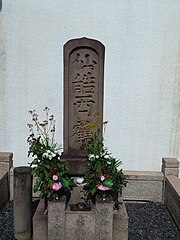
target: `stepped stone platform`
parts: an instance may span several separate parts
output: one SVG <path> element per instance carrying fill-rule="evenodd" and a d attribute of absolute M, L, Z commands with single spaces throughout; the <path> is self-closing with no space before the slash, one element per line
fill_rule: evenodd
<path fill-rule="evenodd" d="M 74 199 L 78 199 L 76 196 L 66 205 L 66 200 L 60 200 L 49 202 L 48 207 L 48 214 L 46 215 L 43 214 L 43 210 L 44 204 L 41 199 L 40 202 L 34 215 L 33 220 L 33 240 L 73 240 L 84 240 L 82 239 L 91 240 L 128 240 L 128 217 L 126 209 L 124 204 L 121 199 L 120 210 L 113 210 L 114 202 L 98 202 L 94 205 L 92 207 L 91 211 L 70 211 L 70 205 Z M 71 195 L 75 195 L 77 194 L 77 190 Z"/>

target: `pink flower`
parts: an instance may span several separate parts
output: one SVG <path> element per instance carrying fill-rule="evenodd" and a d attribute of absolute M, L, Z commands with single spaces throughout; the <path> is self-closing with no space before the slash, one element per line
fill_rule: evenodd
<path fill-rule="evenodd" d="M 53 183 L 52 188 L 54 191 L 57 191 L 62 188 L 62 184 L 60 182 L 58 183 Z"/>
<path fill-rule="evenodd" d="M 58 180 L 58 176 L 57 175 L 53 175 L 52 178 L 54 181 Z"/>
<path fill-rule="evenodd" d="M 101 181 L 105 180 L 105 176 L 102 175 L 100 178 Z"/>
<path fill-rule="evenodd" d="M 112 188 L 108 187 L 102 185 L 99 185 L 97 188 L 102 191 L 103 191 L 112 190 L 110 189 Z"/>

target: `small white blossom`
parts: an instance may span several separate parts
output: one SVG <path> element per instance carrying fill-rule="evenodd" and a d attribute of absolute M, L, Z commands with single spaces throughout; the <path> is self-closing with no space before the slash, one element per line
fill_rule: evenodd
<path fill-rule="evenodd" d="M 89 157 L 90 161 L 92 159 L 94 159 L 95 155 L 94 154 L 90 154 Z"/>

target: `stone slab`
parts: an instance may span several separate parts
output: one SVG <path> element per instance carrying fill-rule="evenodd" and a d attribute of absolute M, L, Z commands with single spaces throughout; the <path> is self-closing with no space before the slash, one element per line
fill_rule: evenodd
<path fill-rule="evenodd" d="M 65 213 L 66 203 L 64 199 L 56 201 L 48 202 L 48 240 L 64 240 L 65 238 Z"/>
<path fill-rule="evenodd" d="M 79 175 L 84 173 L 84 167 L 85 156 L 81 149 L 84 140 L 90 137 L 91 133 L 86 129 L 85 129 L 81 119 L 87 123 L 92 123 L 97 112 L 100 117 L 99 127 L 101 131 L 103 124 L 103 103 L 104 81 L 104 56 L 105 48 L 103 44 L 96 40 L 83 37 L 83 38 L 69 40 L 64 46 L 64 135 L 64 139 L 63 143 L 64 149 L 61 159 L 69 161 L 72 170 L 72 174 Z"/>
<path fill-rule="evenodd" d="M 147 201 L 162 202 L 163 200 L 163 194 L 164 180 L 164 176 L 162 172 L 148 171 L 124 171 L 125 172 L 123 172 L 127 178 L 127 182 L 128 180 L 127 186 L 124 190 L 122 195 L 124 200 L 130 200 Z"/>
<path fill-rule="evenodd" d="M 40 200 L 40 201 L 37 208 L 35 213 L 33 217 L 33 240 L 48 240 L 48 216 L 43 213 L 44 208 L 44 204 L 43 200 Z"/>
<path fill-rule="evenodd" d="M 95 221 L 95 209 L 91 210 L 93 211 L 86 212 L 80 211 L 75 212 L 71 211 L 66 211 L 66 222 L 65 226 L 66 232 L 66 240 L 93 240 L 97 239 L 95 233 L 96 222 Z"/>
<path fill-rule="evenodd" d="M 105 203 L 101 203 L 97 202 L 96 205 L 96 239 L 99 240 L 113 240 L 113 207 L 114 203 L 113 202 Z"/>
<path fill-rule="evenodd" d="M 178 168 L 179 166 L 179 161 L 175 158 L 162 158 L 162 165 L 163 163 L 164 167 L 169 168 Z"/>
<path fill-rule="evenodd" d="M 8 161 L 12 160 L 13 156 L 13 153 L 9 152 L 0 152 L 0 162 L 10 162 Z"/>
<path fill-rule="evenodd" d="M 165 180 L 165 193 L 164 200 L 165 204 L 169 210 L 171 214 L 179 229 L 180 229 L 180 180 L 178 177 L 174 176 L 167 176 Z"/>
<path fill-rule="evenodd" d="M 4 171 L 0 170 L 0 209 L 6 204 L 9 198 L 8 182 L 8 175 L 7 171 Z"/>
<path fill-rule="evenodd" d="M 160 181 L 164 179 L 163 173 L 159 171 L 134 171 L 124 170 L 123 172 L 125 176 L 126 176 L 128 180 L 143 180 L 147 181 L 152 180 L 150 181 L 155 181 L 159 180 Z"/>
<path fill-rule="evenodd" d="M 179 174 L 179 168 L 174 168 L 172 167 L 168 168 L 163 165 L 162 166 L 162 172 L 163 172 L 165 176 L 171 175 L 178 176 Z"/>
<path fill-rule="evenodd" d="M 9 160 L 9 162 L 7 161 L 2 162 L 4 161 L 0 161 L 0 168 L 1 170 L 5 170 L 5 171 L 9 172 L 10 169 L 13 165 L 13 160 Z"/>
<path fill-rule="evenodd" d="M 123 202 L 122 202 L 119 207 L 119 211 L 115 210 L 113 216 L 113 240 L 127 240 L 128 238 L 128 217 L 127 213 L 126 208 Z"/>

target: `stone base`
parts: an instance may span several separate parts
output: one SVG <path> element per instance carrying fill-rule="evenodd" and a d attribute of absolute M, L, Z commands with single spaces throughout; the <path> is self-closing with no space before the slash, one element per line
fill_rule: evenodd
<path fill-rule="evenodd" d="M 91 211 L 70 211 L 70 203 L 72 203 L 72 200 L 79 199 L 78 194 L 80 195 L 81 188 L 76 187 L 73 191 L 71 201 L 67 206 L 65 200 L 61 201 L 54 201 L 48 203 L 48 216 L 43 214 L 43 204 L 41 200 L 33 219 L 33 240 L 74 240 L 128 240 L 128 217 L 124 203 L 122 202 L 118 211 L 113 209 L 114 202 L 98 203 L 93 205 Z"/>

